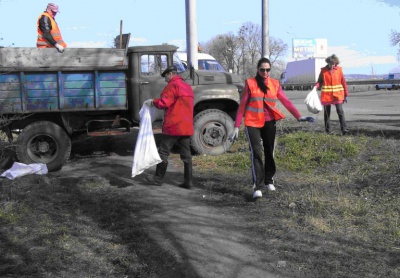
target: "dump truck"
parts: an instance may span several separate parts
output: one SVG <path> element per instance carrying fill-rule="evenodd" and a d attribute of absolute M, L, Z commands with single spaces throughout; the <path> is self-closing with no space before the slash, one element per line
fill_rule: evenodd
<path fill-rule="evenodd" d="M 166 84 L 165 79 L 160 76 L 164 69 L 173 64 L 177 66 L 179 74 L 194 89 L 194 134 L 191 139 L 192 151 L 199 154 L 218 155 L 228 151 L 233 143 L 228 140 L 228 135 L 233 131 L 235 114 L 238 107 L 243 86 L 243 82 L 239 76 L 225 72 L 185 69 L 176 54 L 178 47 L 172 45 L 130 46 L 124 49 L 114 48 L 68 48 L 61 54 L 56 49 L 24 48 L 0 48 L 0 125 L 2 133 L 0 137 L 3 152 L 0 158 L 4 164 L 8 156 L 4 154 L 4 146 L 8 144 L 14 145 L 17 160 L 25 164 L 36 163 L 45 163 L 49 171 L 60 170 L 71 154 L 71 140 L 77 135 L 84 133 L 91 137 L 124 135 L 140 124 L 139 112 L 145 100 L 159 97 Z M 159 131 L 163 120 L 163 110 L 155 110 L 153 128 Z"/>
<path fill-rule="evenodd" d="M 308 59 L 300 60 L 288 62 L 286 68 L 283 72 L 281 76 L 281 85 L 284 90 L 306 90 L 311 89 L 317 81 L 320 72 L 322 67 L 326 66 L 325 58 L 310 58 Z"/>

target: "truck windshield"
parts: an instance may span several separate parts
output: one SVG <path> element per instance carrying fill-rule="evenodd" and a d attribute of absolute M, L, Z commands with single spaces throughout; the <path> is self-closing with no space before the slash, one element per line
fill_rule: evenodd
<path fill-rule="evenodd" d="M 178 72 L 184 72 L 186 70 L 182 62 L 176 52 L 175 52 L 173 56 L 173 63 L 177 68 Z"/>
<path fill-rule="evenodd" d="M 226 71 L 225 70 L 216 60 L 198 60 L 198 69 L 201 70 L 222 71 Z"/>
<path fill-rule="evenodd" d="M 167 55 L 161 54 L 145 54 L 141 55 L 141 74 L 144 75 L 160 75 L 168 66 L 167 57 L 168 59 Z M 173 57 L 173 63 L 177 68 L 178 72 L 183 72 L 186 70 L 185 69 L 182 63 L 176 54 L 174 54 Z"/>

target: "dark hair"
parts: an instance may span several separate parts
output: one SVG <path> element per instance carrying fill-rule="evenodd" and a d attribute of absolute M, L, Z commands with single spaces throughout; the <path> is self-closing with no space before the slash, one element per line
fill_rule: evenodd
<path fill-rule="evenodd" d="M 332 54 L 332 55 L 326 58 L 325 61 L 327 64 L 334 65 L 338 65 L 340 62 L 338 57 L 334 54 Z"/>
<path fill-rule="evenodd" d="M 268 63 L 271 67 L 271 63 L 269 59 L 264 57 L 260 59 L 257 64 L 257 73 L 255 78 L 257 82 L 259 88 L 265 93 L 267 93 L 267 87 L 264 82 L 265 81 L 263 77 L 260 76 L 258 70 L 263 63 Z"/>

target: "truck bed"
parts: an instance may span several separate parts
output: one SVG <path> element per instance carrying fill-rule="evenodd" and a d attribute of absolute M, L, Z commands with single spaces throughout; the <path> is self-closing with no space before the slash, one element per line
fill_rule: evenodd
<path fill-rule="evenodd" d="M 32 69 L 36 70 L 43 69 L 45 70 L 49 69 L 70 68 L 79 67 L 86 68 L 95 67 L 112 68 L 126 66 L 127 62 L 124 49 L 108 48 L 66 48 L 64 52 L 60 53 L 54 48 L 0 48 L 0 71 L 23 70 Z"/>
<path fill-rule="evenodd" d="M 101 110 L 127 109 L 127 103 L 126 84 L 124 71 L 86 71 L 76 72 L 48 71 L 46 72 L 24 72 L 0 73 L 0 110 L 2 114 L 12 113 L 54 112 Z"/>
<path fill-rule="evenodd" d="M 69 111 L 78 111 L 127 109 L 126 77 L 125 73 L 127 68 L 125 54 L 125 50 L 112 48 L 85 49 L 81 48 L 67 48 L 63 53 L 59 53 L 53 48 L 46 49 L 32 48 L 0 48 L 0 113 L 64 112 Z"/>

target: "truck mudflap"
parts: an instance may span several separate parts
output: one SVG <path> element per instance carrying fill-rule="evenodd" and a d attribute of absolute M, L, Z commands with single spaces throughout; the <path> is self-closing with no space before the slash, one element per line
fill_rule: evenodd
<path fill-rule="evenodd" d="M 234 131 L 234 123 L 232 119 L 228 114 L 221 110 L 215 109 L 207 109 L 197 114 L 194 119 L 194 134 L 191 139 L 191 145 L 194 151 L 199 154 L 218 155 L 226 153 L 234 143 L 228 140 L 228 136 Z"/>
<path fill-rule="evenodd" d="M 19 161 L 26 164 L 37 163 L 45 163 L 49 171 L 55 171 L 61 169 L 63 165 L 70 155 L 72 143 L 70 138 L 64 130 L 58 125 L 52 122 L 46 121 L 38 121 L 26 126 L 18 136 L 16 152 Z"/>

